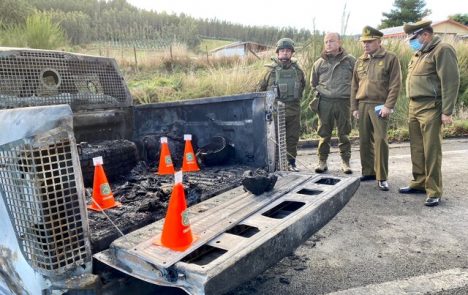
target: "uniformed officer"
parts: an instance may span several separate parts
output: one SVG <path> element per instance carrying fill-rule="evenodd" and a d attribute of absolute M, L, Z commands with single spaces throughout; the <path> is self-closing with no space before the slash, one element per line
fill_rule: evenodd
<path fill-rule="evenodd" d="M 332 132 L 336 123 L 339 142 L 339 148 L 342 161 L 341 169 L 344 173 L 348 174 L 352 173 L 349 162 L 351 155 L 351 144 L 348 136 L 351 130 L 350 104 L 351 82 L 354 67 L 356 59 L 341 47 L 342 43 L 339 33 L 327 33 L 324 38 L 324 50 L 319 58 L 313 65 L 311 76 L 311 93 L 316 96 L 319 101 L 318 106 L 316 111 L 319 118 L 318 134 L 320 137 L 318 148 L 318 154 L 319 162 L 315 169 L 316 173 L 322 173 L 328 169 L 327 165 L 327 161 L 330 150 L 330 143 Z"/>
<path fill-rule="evenodd" d="M 400 193 L 420 193 L 428 195 L 425 201 L 425 206 L 435 206 L 439 204 L 442 193 L 442 175 L 441 171 L 442 151 L 442 141 L 441 124 L 452 124 L 452 115 L 458 94 L 460 79 L 455 49 L 451 45 L 442 42 L 438 36 L 434 36 L 430 21 L 420 21 L 415 23 L 406 23 L 403 28 L 408 37 L 409 45 L 416 52 L 409 63 L 406 84 L 406 89 L 409 100 L 409 129 L 413 179 L 407 187 L 400 188 Z"/>
<path fill-rule="evenodd" d="M 300 103 L 305 85 L 305 75 L 295 59 L 292 59 L 295 49 L 294 41 L 288 38 L 281 38 L 276 45 L 276 50 L 277 56 L 272 58 L 272 64 L 267 65 L 268 69 L 263 79 L 259 84 L 258 91 L 265 91 L 268 89 L 276 88 L 279 100 L 285 104 L 285 108 L 286 116 L 285 120 L 286 128 L 286 135 L 287 155 L 290 171 L 299 171 L 296 166 L 297 145 L 299 140 L 300 132 Z"/>
<path fill-rule="evenodd" d="M 359 120 L 360 150 L 362 172 L 361 181 L 373 180 L 377 179 L 379 188 L 384 191 L 388 191 L 388 162 L 389 152 L 387 132 L 389 117 L 396 103 L 401 85 L 401 71 L 399 61 L 395 54 L 384 49 L 381 45 L 381 38 L 384 34 L 371 26 L 365 26 L 359 41 L 363 41 L 364 54 L 359 57 L 354 68 L 351 91 L 351 108 L 353 116 Z"/>

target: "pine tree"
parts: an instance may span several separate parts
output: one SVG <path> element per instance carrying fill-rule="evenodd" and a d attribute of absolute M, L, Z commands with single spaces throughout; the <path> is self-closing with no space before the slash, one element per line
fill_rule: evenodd
<path fill-rule="evenodd" d="M 394 5 L 393 3 L 394 8 L 388 13 L 381 13 L 385 17 L 379 26 L 380 29 L 385 28 L 391 27 L 402 26 L 406 22 L 415 22 L 421 19 L 431 13 L 430 9 L 425 9 L 426 4 L 424 0 L 395 0 Z"/>
<path fill-rule="evenodd" d="M 468 26 L 468 14 L 466 13 L 464 14 L 456 14 L 448 17 L 451 19 L 460 23 L 465 24 L 463 25 Z"/>

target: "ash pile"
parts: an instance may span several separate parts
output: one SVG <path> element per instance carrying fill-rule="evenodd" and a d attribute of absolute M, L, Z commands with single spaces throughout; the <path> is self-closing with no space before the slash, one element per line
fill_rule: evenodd
<path fill-rule="evenodd" d="M 111 242 L 123 234 L 128 233 L 165 217 L 167 207 L 174 182 L 174 175 L 157 175 L 157 168 L 159 164 L 159 139 L 161 135 L 146 136 L 139 145 L 127 140 L 106 141 L 96 145 L 85 143 L 79 145 L 79 151 L 88 204 L 91 203 L 93 171 L 92 157 L 103 156 L 105 171 L 109 181 L 115 200 L 121 203 L 121 206 L 106 210 L 105 213 L 88 210 L 91 244 L 93 253 L 106 249 Z M 208 145 L 199 148 L 194 146 L 201 171 L 185 173 L 183 182 L 188 206 L 193 205 L 237 186 L 241 185 L 244 172 L 252 168 L 245 165 L 240 165 L 234 162 L 234 148 L 228 144 L 223 137 L 214 137 Z M 183 152 L 185 143 L 183 138 L 169 138 L 169 145 L 175 168 L 182 167 Z M 142 160 L 138 160 L 138 154 L 143 155 Z"/>

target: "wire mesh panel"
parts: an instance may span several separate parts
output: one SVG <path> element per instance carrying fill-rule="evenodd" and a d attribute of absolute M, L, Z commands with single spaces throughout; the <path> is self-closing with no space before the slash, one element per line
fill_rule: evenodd
<path fill-rule="evenodd" d="M 0 146 L 0 191 L 16 232 L 19 243 L 25 257 L 35 269 L 46 275 L 53 276 L 83 265 L 91 261 L 91 252 L 88 238 L 87 219 L 84 201 L 77 189 L 77 175 L 81 173 L 75 169 L 72 152 L 74 141 L 65 131 L 48 132 L 46 137 L 32 137 L 19 140 Z"/>
<path fill-rule="evenodd" d="M 277 124 L 277 134 L 276 132 L 278 147 L 278 153 L 277 164 L 278 170 L 283 171 L 287 171 L 288 169 L 287 153 L 286 142 L 286 128 L 285 117 L 286 119 L 285 110 L 285 106 L 283 102 L 277 101 L 277 116 L 276 120 Z"/>
<path fill-rule="evenodd" d="M 117 68 L 115 60 L 109 58 L 97 57 L 60 52 L 25 49 L 20 50 L 4 48 L 0 48 L 0 109 L 7 108 L 64 104 L 69 104 L 74 110 L 85 109 L 123 107 L 131 105 L 131 97 L 124 81 Z"/>

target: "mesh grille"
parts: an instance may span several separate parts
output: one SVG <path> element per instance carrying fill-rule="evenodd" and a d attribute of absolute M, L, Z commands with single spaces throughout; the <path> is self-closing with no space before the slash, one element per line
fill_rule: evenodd
<path fill-rule="evenodd" d="M 4 200 L 17 234 L 18 240 L 26 258 L 33 266 L 44 274 L 55 274 L 89 262 L 91 258 L 89 243 L 86 242 L 83 222 L 86 222 L 86 217 L 80 208 L 80 202 L 72 159 L 71 145 L 65 132 L 48 141 L 46 145 L 39 147 L 33 145 L 30 139 L 24 139 L 0 147 L 0 187 L 4 194 Z"/>
<path fill-rule="evenodd" d="M 29 50 L 22 51 L 0 51 L 0 109 L 7 108 L 63 104 L 68 104 L 74 109 L 88 108 L 93 109 L 98 105 L 102 108 L 107 107 L 130 106 L 131 99 L 123 79 L 119 72 L 113 59 L 77 55 L 66 53 Z"/>
<path fill-rule="evenodd" d="M 288 169 L 287 153 L 286 142 L 286 128 L 285 117 L 286 119 L 285 110 L 285 104 L 279 101 L 277 103 L 277 133 L 278 153 L 277 164 L 278 170 L 283 171 L 287 171 Z"/>

